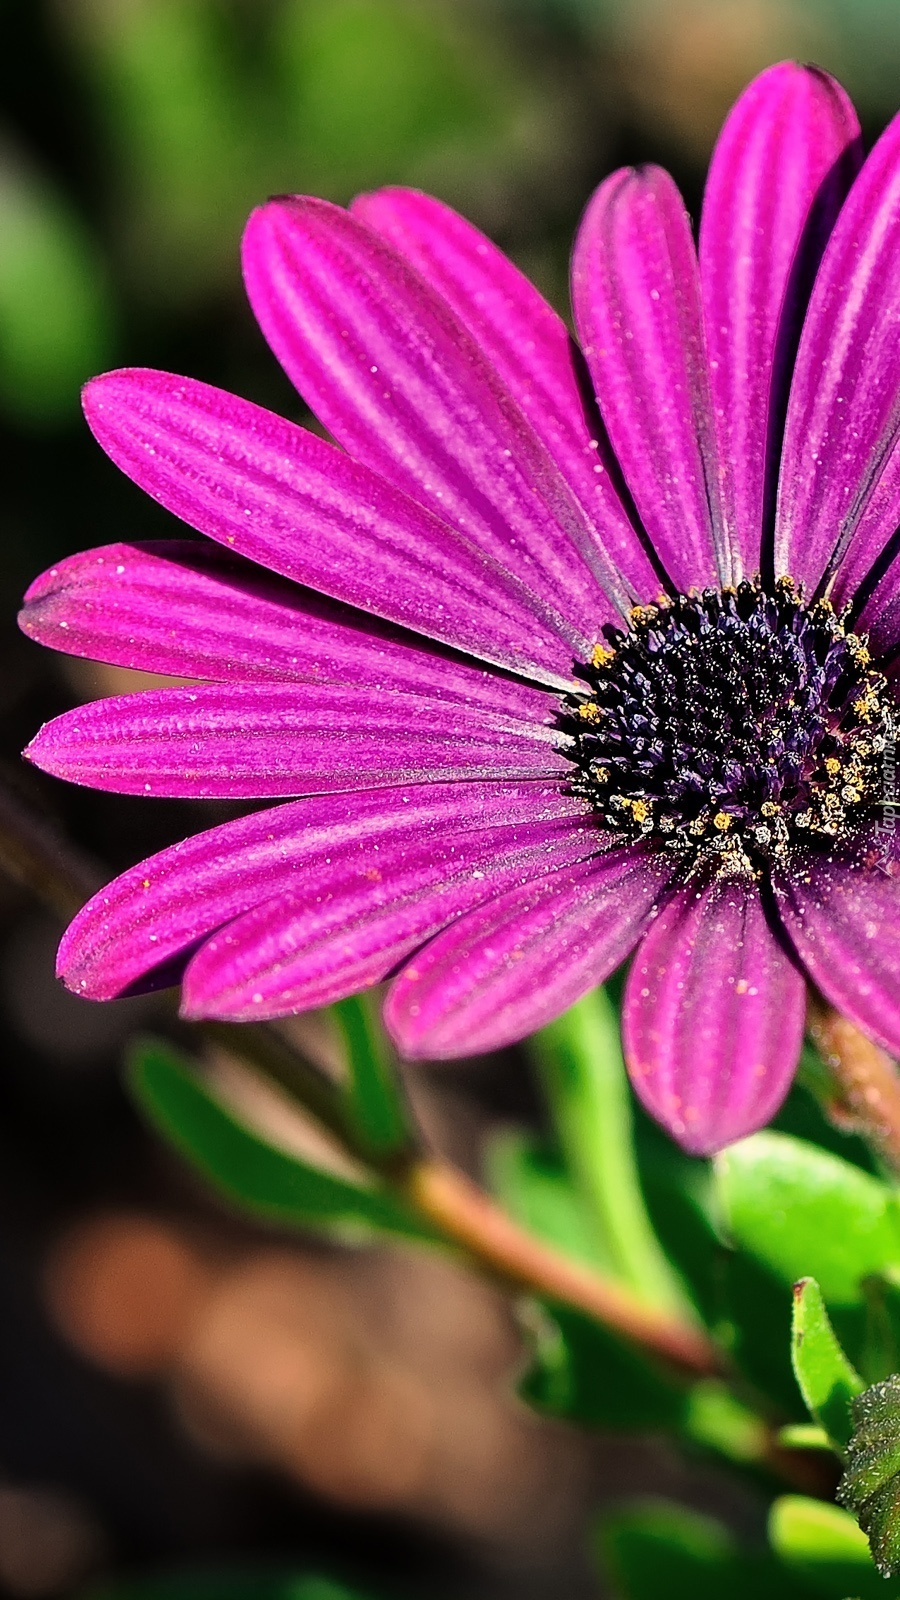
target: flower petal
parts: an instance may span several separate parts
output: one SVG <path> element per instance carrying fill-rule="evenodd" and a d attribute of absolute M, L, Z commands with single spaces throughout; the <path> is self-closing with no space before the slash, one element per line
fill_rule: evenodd
<path fill-rule="evenodd" d="M 661 168 L 623 169 L 603 182 L 589 203 L 575 245 L 573 260 L 573 300 L 576 324 L 606 426 L 644 526 L 675 588 L 685 592 L 692 586 L 730 581 L 730 557 L 723 520 L 715 432 L 700 303 L 699 276 L 689 221 L 675 184 Z"/>
<path fill-rule="evenodd" d="M 687 1151 L 705 1156 L 757 1130 L 775 1114 L 789 1088 L 801 1047 L 805 1009 L 804 981 L 770 929 L 756 885 L 717 880 L 704 890 L 686 887 L 665 907 L 638 950 L 628 980 L 622 1018 L 626 1058 L 634 1088 L 647 1109 Z"/>
<path fill-rule="evenodd" d="M 237 1020 L 279 1016 L 327 1004 L 387 978 L 405 958 L 440 928 L 486 899 L 520 885 L 570 873 L 585 854 L 597 849 L 597 829 L 589 822 L 575 827 L 568 818 L 554 824 L 499 825 L 467 834 L 446 834 L 440 841 L 417 834 L 380 851 L 376 872 L 353 857 L 305 875 L 295 892 L 259 906 L 212 937 L 189 963 L 184 976 L 182 1013 L 191 1017 L 213 1016 Z"/>
<path fill-rule="evenodd" d="M 469 333 L 447 304 L 376 234 L 344 210 L 325 201 L 299 198 L 271 203 L 252 214 L 243 239 L 245 281 L 251 304 L 272 349 L 317 416 L 346 450 L 475 542 L 483 551 L 559 606 L 581 637 L 595 639 L 599 624 L 621 617 L 603 591 L 616 580 L 554 462 Z"/>
<path fill-rule="evenodd" d="M 833 78 L 816 68 L 785 61 L 764 71 L 742 94 L 727 119 L 713 155 L 703 205 L 699 252 L 705 323 L 728 518 L 737 563 L 736 577 L 751 576 L 760 569 L 763 538 L 771 533 L 781 435 L 792 368 L 804 313 L 818 261 L 861 158 L 859 125 L 850 100 Z"/>
<path fill-rule="evenodd" d="M 900 118 L 896 118 L 872 150 L 852 188 L 826 248 L 811 297 L 790 394 L 778 500 L 775 542 L 776 571 L 789 573 L 812 592 L 831 578 L 850 547 L 854 573 L 871 565 L 897 520 L 887 529 L 878 507 L 869 508 L 883 472 L 898 470 L 892 461 L 900 426 Z M 833 594 L 839 604 L 849 591 L 843 575 Z"/>
<path fill-rule="evenodd" d="M 852 859 L 837 859 L 811 855 L 775 884 L 778 907 L 789 936 L 810 976 L 827 999 L 892 1054 L 900 1055 L 900 863 L 895 836 L 888 821 L 882 834 L 876 831 Z M 900 826 L 900 808 L 892 824 Z"/>
<path fill-rule="evenodd" d="M 68 929 L 60 947 L 57 972 L 71 990 L 94 1000 L 110 999 L 138 986 L 155 987 L 176 981 L 173 967 L 215 930 L 260 904 L 307 890 L 323 874 L 326 893 L 329 871 L 353 862 L 373 889 L 389 880 L 394 863 L 415 841 L 439 851 L 448 840 L 466 839 L 473 856 L 484 847 L 483 871 L 488 874 L 499 831 L 508 830 L 507 843 L 517 829 L 539 838 L 578 830 L 588 809 L 562 792 L 557 784 L 457 783 L 348 793 L 336 809 L 333 798 L 304 799 L 223 824 L 158 853 L 118 877 L 85 904 Z"/>
<path fill-rule="evenodd" d="M 448 707 L 438 698 L 407 692 L 386 694 L 363 683 L 356 686 L 261 683 L 168 688 L 97 701 L 77 708 L 44 725 L 24 754 L 41 769 L 72 782 L 112 792 L 188 798 L 268 798 L 450 779 L 568 777 L 572 766 L 554 746 L 560 737 L 553 728 L 480 708 Z"/>
<path fill-rule="evenodd" d="M 85 412 L 95 436 L 116 464 L 147 492 L 195 528 L 231 550 L 271 570 L 332 597 L 499 664 L 559 684 L 570 682 L 572 658 L 588 654 L 590 645 L 530 583 L 527 570 L 521 578 L 501 568 L 466 538 L 332 445 L 265 410 L 204 384 L 160 372 L 126 369 L 95 380 L 85 389 Z M 595 641 L 602 618 L 598 616 L 589 638 Z"/>
<path fill-rule="evenodd" d="M 542 1026 L 607 977 L 631 950 L 671 877 L 670 865 L 630 844 L 513 887 L 454 924 L 425 947 L 399 975 L 388 996 L 384 1020 L 403 1054 L 412 1058 L 448 1058 L 500 1048 Z"/>
<path fill-rule="evenodd" d="M 501 250 L 469 222 L 439 200 L 410 189 L 388 188 L 357 197 L 350 210 L 388 241 L 447 302 L 469 330 L 565 476 L 599 544 L 625 579 L 629 600 L 644 600 L 658 588 L 659 575 L 622 501 L 616 485 L 617 468 L 598 413 L 587 408 L 577 349 L 562 319 Z"/>
<path fill-rule="evenodd" d="M 883 564 L 878 563 L 861 591 L 856 595 L 857 607 L 855 626 L 857 631 L 866 635 L 870 651 L 880 670 L 895 679 L 900 669 L 900 553 L 894 552 L 892 540 L 891 558 Z"/>
<path fill-rule="evenodd" d="M 549 704 L 547 692 L 453 655 L 445 649 L 267 573 L 239 557 L 198 541 L 160 541 L 151 543 L 111 545 L 69 557 L 38 578 L 27 592 L 19 623 L 29 637 L 64 652 L 148 672 L 221 681 L 284 680 L 366 685 L 372 690 L 428 692 L 448 702 L 483 707 L 527 719 L 544 720 Z"/>

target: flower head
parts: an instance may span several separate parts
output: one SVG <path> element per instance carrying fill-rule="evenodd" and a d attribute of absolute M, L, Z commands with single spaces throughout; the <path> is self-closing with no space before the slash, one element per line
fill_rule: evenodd
<path fill-rule="evenodd" d="M 75 781 L 129 793 L 289 800 L 191 838 L 128 871 L 83 908 L 60 947 L 60 974 L 74 991 L 101 999 L 181 978 L 186 1014 L 250 1019 L 303 1010 L 390 977 L 386 1021 L 407 1056 L 451 1057 L 518 1040 L 606 977 L 637 946 L 626 987 L 624 1029 L 628 1065 L 642 1100 L 686 1148 L 706 1153 L 761 1126 L 784 1098 L 801 1046 L 806 978 L 885 1047 L 900 1052 L 900 881 L 895 774 L 900 648 L 900 121 L 891 126 L 860 169 L 858 122 L 842 89 L 822 71 L 783 63 L 755 80 L 730 114 L 712 161 L 697 251 L 675 186 L 659 168 L 614 173 L 590 201 L 573 254 L 576 347 L 559 318 L 492 244 L 438 201 L 401 189 L 361 197 L 350 210 L 303 198 L 272 201 L 249 220 L 244 259 L 249 298 L 272 349 L 336 444 L 201 383 L 146 370 L 112 373 L 87 386 L 87 420 L 111 458 L 151 495 L 212 541 L 118 545 L 67 560 L 32 586 L 22 619 L 29 635 L 73 653 L 202 682 L 84 706 L 43 728 L 28 753 L 39 766 Z"/>

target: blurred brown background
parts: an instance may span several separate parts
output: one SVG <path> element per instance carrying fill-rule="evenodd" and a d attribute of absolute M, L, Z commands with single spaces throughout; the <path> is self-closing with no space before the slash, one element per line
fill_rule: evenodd
<path fill-rule="evenodd" d="M 81 699 L 131 686 L 124 674 L 55 659 L 16 636 L 13 620 L 21 588 L 54 558 L 91 543 L 170 534 L 169 521 L 108 465 L 79 422 L 78 384 L 105 365 L 136 363 L 184 370 L 303 419 L 303 408 L 267 352 L 240 294 L 237 245 L 246 211 L 270 192 L 313 191 L 338 200 L 388 181 L 429 188 L 477 220 L 565 309 L 568 242 L 590 188 L 615 164 L 653 158 L 672 168 L 696 212 L 709 148 L 725 110 L 748 77 L 786 54 L 815 59 L 844 78 L 874 134 L 900 102 L 900 9 L 894 0 L 252 0 L 1 0 L 0 14 L 0 410 L 3 466 L 0 664 L 3 783 L 107 873 L 225 814 L 224 808 L 87 795 L 23 771 L 17 752 L 42 720 Z M 573 1597 L 598 1593 L 582 1552 L 587 1521 L 602 1497 L 655 1488 L 703 1503 L 707 1483 L 656 1445 L 589 1440 L 529 1417 L 511 1397 L 520 1348 L 513 1313 L 499 1295 L 446 1262 L 279 1237 L 241 1223 L 214 1202 L 142 1126 L 119 1085 L 123 1047 L 135 1028 L 172 1026 L 158 999 L 96 1009 L 62 995 L 51 976 L 59 924 L 20 889 L 0 879 L 0 1595 L 52 1597 L 95 1575 L 224 1564 L 364 1573 L 395 1595 Z M 434 1144 L 476 1174 L 488 1130 L 540 1115 L 521 1061 L 509 1056 L 415 1074 L 409 1090 Z M 214 1064 L 224 1091 L 289 1147 L 301 1134 L 288 1111 L 222 1059 Z M 297 1024 L 300 1046 L 327 1064 L 337 1047 L 323 1018 Z"/>

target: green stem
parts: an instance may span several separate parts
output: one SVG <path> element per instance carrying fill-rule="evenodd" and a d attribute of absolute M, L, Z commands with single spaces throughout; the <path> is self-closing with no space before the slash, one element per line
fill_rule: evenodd
<path fill-rule="evenodd" d="M 688 1300 L 660 1245 L 646 1209 L 635 1159 L 630 1092 L 623 1062 L 617 1018 L 605 991 L 597 990 L 536 1036 L 531 1044 L 566 1164 L 597 1222 L 599 1236 L 617 1278 L 640 1293 L 648 1301 L 683 1313 Z"/>

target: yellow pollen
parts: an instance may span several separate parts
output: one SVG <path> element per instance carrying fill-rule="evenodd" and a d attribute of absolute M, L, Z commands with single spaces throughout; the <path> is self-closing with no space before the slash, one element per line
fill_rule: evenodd
<path fill-rule="evenodd" d="M 595 723 L 602 719 L 602 710 L 596 702 L 592 701 L 588 701 L 581 704 L 578 711 L 579 718 L 584 721 L 590 723 Z"/>
<path fill-rule="evenodd" d="M 771 817 L 777 815 L 781 808 L 779 804 L 770 800 L 763 802 L 761 809 L 762 816 Z"/>
<path fill-rule="evenodd" d="M 714 827 L 723 832 L 727 831 L 731 827 L 732 821 L 731 816 L 723 811 L 718 811 L 713 818 Z"/>
<path fill-rule="evenodd" d="M 591 654 L 591 663 L 596 668 L 602 668 L 608 666 L 615 659 L 616 651 L 598 643 L 593 648 Z"/>
<path fill-rule="evenodd" d="M 644 800 L 632 800 L 630 804 L 633 818 L 636 822 L 641 823 L 646 820 L 649 814 L 649 808 L 647 804 Z"/>
<path fill-rule="evenodd" d="M 864 720 L 869 720 L 879 706 L 878 696 L 870 684 L 865 690 L 863 695 L 854 704 L 853 710 Z"/>
<path fill-rule="evenodd" d="M 606 784 L 609 780 L 609 772 L 607 768 L 599 766 L 592 769 L 592 775 L 597 783 Z"/>
<path fill-rule="evenodd" d="M 828 757 L 825 762 L 826 772 L 832 777 L 837 776 L 841 770 L 841 763 L 834 757 Z"/>

